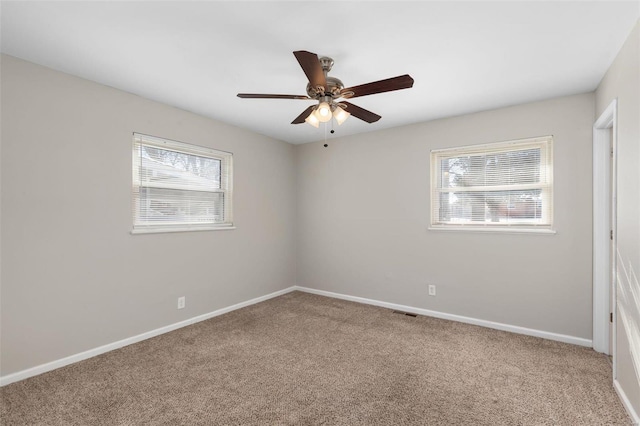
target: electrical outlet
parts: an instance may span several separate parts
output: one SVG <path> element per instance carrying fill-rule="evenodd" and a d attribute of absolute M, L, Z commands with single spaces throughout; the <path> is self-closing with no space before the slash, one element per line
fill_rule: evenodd
<path fill-rule="evenodd" d="M 434 285 L 428 285 L 428 292 L 429 296 L 436 296 L 436 286 Z"/>
<path fill-rule="evenodd" d="M 178 300 L 177 309 L 181 309 L 185 308 L 186 300 L 185 301 L 185 296 L 181 296 L 183 297 L 179 297 Z"/>

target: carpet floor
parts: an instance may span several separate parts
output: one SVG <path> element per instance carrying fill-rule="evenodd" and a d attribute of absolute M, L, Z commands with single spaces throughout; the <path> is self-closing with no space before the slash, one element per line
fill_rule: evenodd
<path fill-rule="evenodd" d="M 198 425 L 529 425 L 627 425 L 631 423 L 612 386 L 611 368 L 606 357 L 587 348 L 422 316 L 410 317 L 381 308 L 298 292 L 294 292 L 4 387 L 0 389 L 0 424 L 5 425 Z"/>

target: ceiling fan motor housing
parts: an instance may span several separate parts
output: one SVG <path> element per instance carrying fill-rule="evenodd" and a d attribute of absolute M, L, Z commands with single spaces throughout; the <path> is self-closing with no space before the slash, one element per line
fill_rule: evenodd
<path fill-rule="evenodd" d="M 324 74 L 326 82 L 326 88 L 322 87 L 315 87 L 308 83 L 306 88 L 308 96 L 314 99 L 319 99 L 326 96 L 330 96 L 334 99 L 340 97 L 341 91 L 344 87 L 344 85 L 340 79 L 326 75 L 332 68 L 334 61 L 331 57 L 322 57 L 318 59 Z"/>
<path fill-rule="evenodd" d="M 326 91 L 324 88 L 320 87 L 317 88 L 308 83 L 306 88 L 308 96 L 314 99 L 318 99 L 324 96 L 330 96 L 335 99 L 341 96 L 341 91 L 344 87 L 344 85 L 340 79 L 333 77 L 328 76 L 326 79 Z"/>

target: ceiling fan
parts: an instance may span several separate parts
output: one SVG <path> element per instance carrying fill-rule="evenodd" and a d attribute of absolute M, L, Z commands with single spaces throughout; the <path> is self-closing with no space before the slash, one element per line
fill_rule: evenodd
<path fill-rule="evenodd" d="M 237 96 L 241 98 L 268 99 L 285 99 L 316 100 L 319 104 L 310 106 L 294 119 L 291 124 L 298 124 L 306 122 L 317 128 L 320 122 L 327 122 L 334 117 L 340 126 L 351 114 L 352 115 L 368 123 L 378 122 L 381 116 L 341 99 L 346 99 L 409 88 L 413 87 L 414 79 L 407 74 L 400 76 L 351 87 L 345 88 L 341 80 L 327 75 L 334 63 L 333 59 L 326 57 L 318 58 L 317 54 L 306 51 L 293 51 L 294 55 L 298 61 L 309 81 L 306 89 L 307 95 L 260 94 L 244 93 L 238 93 Z"/>

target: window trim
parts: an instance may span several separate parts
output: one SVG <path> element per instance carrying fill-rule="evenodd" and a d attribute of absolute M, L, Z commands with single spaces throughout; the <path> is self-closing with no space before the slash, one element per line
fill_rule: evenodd
<path fill-rule="evenodd" d="M 514 233 L 523 234 L 544 234 L 551 235 L 556 234 L 553 224 L 554 197 L 553 166 L 553 135 L 543 136 L 490 143 L 449 148 L 430 150 L 430 218 L 428 230 L 437 231 L 458 231 L 481 232 Z M 547 178 L 547 182 L 542 184 L 526 184 L 510 187 L 510 189 L 518 189 L 536 187 L 549 194 L 545 197 L 551 204 L 548 209 L 542 209 L 549 215 L 547 223 L 542 224 L 526 223 L 515 223 L 511 224 L 482 222 L 476 223 L 451 223 L 441 222 L 437 216 L 439 209 L 439 197 L 435 195 L 440 193 L 439 178 L 439 162 L 442 157 L 453 156 L 457 154 L 466 155 L 501 152 L 513 150 L 519 147 L 525 148 L 530 147 L 541 147 L 541 165 L 544 165 Z M 505 186 L 497 187 L 484 187 L 490 190 L 504 190 Z"/>
<path fill-rule="evenodd" d="M 233 153 L 181 142 L 140 133 L 134 132 L 132 142 L 132 225 L 131 234 L 141 234 L 222 230 L 229 230 L 236 229 L 233 219 Z M 136 199 L 140 186 L 138 145 L 144 145 L 186 154 L 212 158 L 220 161 L 221 172 L 220 190 L 212 191 L 225 193 L 224 223 L 200 223 L 196 224 L 172 223 L 137 224 Z"/>

